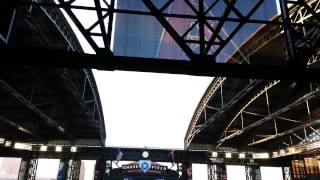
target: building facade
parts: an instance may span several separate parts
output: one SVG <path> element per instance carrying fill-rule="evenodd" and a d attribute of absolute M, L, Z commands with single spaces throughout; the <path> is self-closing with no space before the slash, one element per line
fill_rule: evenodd
<path fill-rule="evenodd" d="M 168 32 L 167 33 L 155 17 L 139 15 L 116 14 L 114 42 L 114 53 L 117 55 L 156 58 L 188 60 L 188 58 L 173 39 Z M 216 61 L 221 62 L 227 61 L 231 54 L 235 52 L 241 44 L 255 32 L 262 24 L 245 24 L 218 55 Z M 277 14 L 277 0 L 266 0 L 261 5 L 256 12 L 252 15 L 252 19 L 266 20 L 270 19 Z M 189 5 L 185 1 L 175 0 L 166 8 L 164 12 L 169 13 L 189 15 L 195 15 L 195 13 Z M 177 32 L 181 36 L 195 23 L 195 19 L 175 18 L 166 18 L 169 23 Z M 220 0 L 211 9 L 211 6 L 214 1 L 208 0 L 204 0 L 204 8 L 207 12 L 206 16 L 218 17 L 222 17 L 226 7 L 225 1 Z M 139 0 L 117 0 L 117 8 L 124 9 L 144 11 L 148 11 L 144 4 Z M 237 1 L 234 6 L 245 17 L 253 8 L 258 1 L 259 0 L 255 0 L 251 1 Z M 239 24 L 238 22 L 225 22 L 218 34 L 224 39 L 228 38 L 233 31 Z M 197 24 L 184 37 L 185 40 L 199 40 L 199 29 Z M 205 36 L 206 40 L 209 40 L 213 33 L 208 26 L 209 25 L 214 28 L 218 25 L 218 21 L 208 21 L 207 25 L 205 25 Z M 199 53 L 199 45 L 194 43 L 189 43 L 187 44 L 195 53 Z M 164 3 L 162 0 L 156 0 L 152 1 L 157 8 L 160 9 Z M 199 0 L 189 0 L 197 11 Z M 218 47 L 213 45 L 208 54 L 213 54 Z M 230 18 L 238 18 L 236 14 L 232 11 L 228 16 Z"/>

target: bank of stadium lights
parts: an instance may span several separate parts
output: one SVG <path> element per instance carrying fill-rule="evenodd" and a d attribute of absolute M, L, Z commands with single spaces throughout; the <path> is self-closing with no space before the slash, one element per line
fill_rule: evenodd
<path fill-rule="evenodd" d="M 320 141 L 318 141 L 307 145 L 307 150 L 311 150 L 315 149 L 320 148 Z"/>
<path fill-rule="evenodd" d="M 40 147 L 40 151 L 44 152 L 47 151 L 47 146 L 45 145 L 41 145 Z"/>
<path fill-rule="evenodd" d="M 274 152 L 272 152 L 272 158 L 278 158 L 279 157 L 279 153 L 276 151 Z"/>
<path fill-rule="evenodd" d="M 232 156 L 233 155 L 229 152 L 225 153 L 225 155 L 226 158 L 231 158 Z"/>
<path fill-rule="evenodd" d="M 62 152 L 62 146 L 56 146 L 55 149 L 56 152 Z"/>
<path fill-rule="evenodd" d="M 29 150 L 32 150 L 32 145 L 24 143 L 15 143 L 14 146 L 15 149 L 27 150 L 31 151 Z"/>
<path fill-rule="evenodd" d="M 279 156 L 285 156 L 286 154 L 285 150 L 284 149 L 280 149 L 279 152 Z"/>
<path fill-rule="evenodd" d="M 216 158 L 218 157 L 218 152 L 211 152 L 211 157 Z"/>
<path fill-rule="evenodd" d="M 73 146 L 71 148 L 71 152 L 77 152 L 77 147 Z"/>
<path fill-rule="evenodd" d="M 243 153 L 239 153 L 239 159 L 245 159 L 245 154 Z"/>
<path fill-rule="evenodd" d="M 5 139 L 4 138 L 0 138 L 0 145 L 4 144 L 5 143 Z"/>
<path fill-rule="evenodd" d="M 4 147 L 5 146 L 6 147 L 10 147 L 12 143 L 11 141 L 5 141 Z"/>
<path fill-rule="evenodd" d="M 253 159 L 269 159 L 270 156 L 269 153 L 253 153 L 252 156 Z"/>

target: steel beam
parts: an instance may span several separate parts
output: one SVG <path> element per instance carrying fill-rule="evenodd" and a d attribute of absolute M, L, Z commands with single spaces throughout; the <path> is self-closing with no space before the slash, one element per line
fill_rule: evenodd
<path fill-rule="evenodd" d="M 59 133 L 67 135 L 67 133 L 65 129 L 54 120 L 46 114 L 41 110 L 34 105 L 17 91 L 3 80 L 4 79 L 0 79 L 0 87 L 4 90 L 11 94 L 13 98 L 14 98 L 18 101 L 23 104 L 33 112 L 39 116 L 45 121 L 52 127 L 56 129 Z"/>
<path fill-rule="evenodd" d="M 109 49 L 110 49 L 109 38 L 107 36 L 106 25 L 105 27 L 104 19 L 107 17 L 103 17 L 103 15 L 101 7 L 100 0 L 94 0 L 95 6 L 97 9 L 96 11 L 98 19 L 98 22 L 100 26 L 101 34 L 102 32 L 102 37 L 104 45 L 104 48 Z M 112 27 L 112 23 L 107 26 L 110 26 L 111 25 Z M 113 14 L 112 12 L 111 14 Z"/>
<path fill-rule="evenodd" d="M 277 133 L 279 134 L 272 135 L 268 137 L 258 140 L 252 143 L 247 144 L 250 146 L 259 144 L 267 142 L 267 141 L 275 139 L 283 136 L 288 135 L 296 131 L 301 130 L 307 127 L 312 127 L 310 126 L 318 124 L 320 123 L 320 119 L 317 120 L 303 124 L 299 126 L 292 128 L 283 132 Z"/>
<path fill-rule="evenodd" d="M 41 139 L 41 136 L 36 133 L 33 132 L 14 122 L 1 115 L 0 116 L 0 121 L 11 126 L 24 133 L 30 135 L 39 139 Z"/>
<path fill-rule="evenodd" d="M 283 179 L 286 180 L 292 180 L 291 175 L 291 171 L 290 167 L 283 167 L 282 169 L 283 175 Z"/>
<path fill-rule="evenodd" d="M 253 90 L 255 87 L 263 82 L 263 80 L 255 80 L 253 81 L 245 87 L 238 93 L 232 98 L 219 110 L 206 121 L 200 128 L 196 130 L 194 129 L 192 133 L 191 134 L 187 133 L 187 137 L 189 136 L 187 145 L 189 145 L 196 134 L 200 133 L 203 129 L 205 129 L 208 125 L 212 123 L 222 115 L 233 106 L 242 98 Z M 220 88 L 222 85 L 221 83 Z"/>
<path fill-rule="evenodd" d="M 77 160 L 74 159 L 70 160 L 69 159 L 68 166 L 67 179 L 65 180 L 78 180 L 80 176 L 81 166 L 81 160 Z"/>
<path fill-rule="evenodd" d="M 164 28 L 170 35 L 184 52 L 192 61 L 195 60 L 195 55 L 193 51 L 190 48 L 183 40 L 179 35 L 175 29 L 174 29 L 163 15 L 152 2 L 151 0 L 143 0 L 144 3 L 149 10 L 155 14 L 155 18 L 159 21 Z"/>
<path fill-rule="evenodd" d="M 220 20 L 215 28 L 215 31 L 209 40 L 208 45 L 205 49 L 204 51 L 205 55 L 206 53 L 207 55 L 210 50 L 213 43 L 217 38 L 217 37 L 219 34 L 223 26 L 226 21 L 221 20 L 221 22 Z M 233 8 L 232 7 L 236 2 L 236 0 L 234 0 L 229 3 L 228 3 L 225 1 L 223 1 L 227 4 L 223 14 L 222 16 L 223 18 L 227 18 L 232 11 Z"/>
<path fill-rule="evenodd" d="M 116 160 L 119 148 L 114 147 L 81 147 L 77 148 L 77 152 L 64 151 L 62 152 L 48 151 L 44 152 L 36 151 L 18 150 L 11 148 L 7 148 L 0 146 L 0 156 L 13 157 L 19 157 L 34 156 L 39 158 L 62 159 L 60 158 L 70 159 L 93 160 Z M 126 148 L 120 148 L 120 149 L 123 154 L 121 161 L 138 161 L 136 160 L 144 159 L 142 155 L 142 151 L 148 151 L 149 155 L 148 159 L 153 161 L 160 162 L 172 162 L 173 158 L 169 155 L 172 153 L 172 149 L 164 149 Z M 194 151 L 178 150 L 174 150 L 174 163 L 182 163 L 187 162 L 208 164 L 209 160 L 208 158 L 209 152 L 207 151 Z"/>
<path fill-rule="evenodd" d="M 213 54 L 212 57 L 213 59 L 216 58 L 216 57 L 230 41 L 240 30 L 245 23 L 246 20 L 251 18 L 251 17 L 257 10 L 262 4 L 265 0 L 258 0 L 258 1 L 255 5 L 249 12 L 245 17 L 241 18 L 240 19 L 239 23 L 236 27 L 229 35 Z M 227 18 L 222 18 L 225 19 Z"/>
<path fill-rule="evenodd" d="M 234 77 L 241 78 L 264 79 L 283 79 L 301 81 L 319 81 L 320 69 L 318 68 L 308 68 L 292 66 L 291 65 L 285 66 L 238 64 L 217 63 L 209 62 L 195 62 L 165 59 L 143 58 L 136 57 L 114 56 L 96 55 L 56 50 L 24 48 L 9 48 L 1 46 L 0 47 L 3 57 L 10 57 L 10 59 L 3 59 L 0 64 L 13 64 L 48 67 L 82 68 L 90 69 L 90 68 L 102 70 L 121 70 L 130 71 L 153 72 L 161 73 L 184 74 L 202 76 Z M 20 58 L 20 54 L 24 54 L 24 58 Z M 42 60 L 46 58 L 46 62 Z"/>
<path fill-rule="evenodd" d="M 101 103 L 99 93 L 96 84 L 93 74 L 91 70 L 83 69 L 85 70 L 83 70 L 86 76 L 85 76 L 91 88 L 92 94 L 93 94 L 94 102 L 96 106 L 96 112 L 99 118 L 100 124 L 98 124 L 100 129 L 100 137 L 103 145 L 105 144 L 105 140 L 106 136 L 105 127 L 103 111 L 101 108 Z"/>
<path fill-rule="evenodd" d="M 35 157 L 26 157 L 22 158 L 18 175 L 18 180 L 35 180 L 36 176 L 37 167 L 38 163 L 38 159 Z"/>
<path fill-rule="evenodd" d="M 285 24 L 284 22 L 256 19 L 252 19 L 242 18 L 244 19 L 237 18 L 233 18 L 231 17 L 225 18 L 213 16 L 206 16 L 205 19 L 207 20 L 218 21 L 239 22 L 256 24 L 260 24 L 275 25 L 281 26 Z M 27 2 L 23 1 L 25 2 L 19 2 L 18 5 L 26 5 L 39 6 L 43 6 L 53 8 L 63 8 L 63 9 L 67 8 L 83 10 L 97 10 L 97 8 L 95 7 L 84 6 L 76 5 L 72 5 L 69 3 L 60 4 L 48 3 Z M 112 10 L 112 12 L 117 13 L 126 14 L 141 15 L 150 16 L 154 16 L 157 14 L 153 12 L 135 10 L 121 9 L 117 8 L 117 9 Z M 164 17 L 181 18 L 192 19 L 197 20 L 199 16 L 193 15 L 184 14 L 166 13 L 161 13 Z M 316 27 L 319 25 L 310 23 L 311 24 L 295 23 L 291 23 L 293 22 L 289 23 L 293 26 L 300 27 Z M 110 8 L 102 8 L 100 9 L 104 12 L 111 12 Z"/>
<path fill-rule="evenodd" d="M 284 25 L 285 39 L 287 52 L 289 60 L 293 64 L 297 64 L 296 53 L 295 41 L 293 38 L 293 29 L 291 25 L 290 26 L 291 21 L 290 16 L 288 5 L 288 0 L 278 0 L 280 1 L 281 15 L 283 20 L 286 24 Z"/>
<path fill-rule="evenodd" d="M 277 80 L 270 82 L 265 86 L 264 86 L 262 90 L 261 90 L 250 99 L 245 105 L 241 107 L 240 111 L 236 114 L 228 124 L 221 135 L 221 139 L 224 139 L 230 136 L 233 136 L 240 132 L 243 128 L 240 130 L 231 134 L 232 135 L 226 136 L 225 137 L 226 132 L 228 129 L 233 123 L 237 118 L 240 114 L 241 115 L 244 110 L 253 102 L 263 94 L 269 89 L 276 85 L 281 81 L 278 80 Z M 222 145 L 221 144 L 220 142 L 218 146 Z M 268 116 L 263 117 L 265 118 Z"/>
<path fill-rule="evenodd" d="M 92 74 L 91 70 L 83 69 L 82 70 L 85 76 L 85 82 L 89 82 L 86 84 L 91 87 L 83 90 L 90 91 L 91 91 L 92 96 L 94 104 L 94 108 L 89 108 L 89 107 L 86 102 L 87 101 L 83 97 L 84 92 L 81 93 L 80 89 L 78 89 L 68 73 L 68 70 L 63 71 L 65 72 L 60 71 L 59 73 L 65 84 L 73 95 L 76 100 L 82 108 L 84 111 L 99 130 L 99 132 L 101 140 L 101 144 L 104 145 L 106 136 L 105 130 L 105 126 L 104 122 L 103 113 L 101 108 L 101 104 L 99 94 L 97 90 L 96 84 Z M 95 118 L 96 114 L 99 117 L 98 122 Z"/>
<path fill-rule="evenodd" d="M 87 31 L 82 24 L 75 14 L 72 12 L 72 8 L 73 9 L 69 3 L 64 1 L 65 0 L 58 0 L 62 7 L 66 12 L 75 24 L 87 41 L 97 54 L 104 54 L 109 56 L 113 56 L 113 54 L 109 47 L 106 47 L 102 49 L 98 47 L 98 46 L 91 36 L 90 32 Z M 102 12 L 102 8 L 100 7 L 101 8 L 93 7 L 96 9 L 93 9 L 100 12 L 96 12 L 99 14 L 98 20 L 99 22 L 103 21 Z M 104 26 L 104 30 L 102 31 L 102 35 L 104 35 L 107 44 L 106 34 L 105 31 L 106 31 Z M 102 25 L 101 22 L 100 25 Z"/>
<path fill-rule="evenodd" d="M 311 92 L 306 94 L 298 99 L 292 103 L 289 104 L 282 108 L 281 108 L 267 116 L 259 120 L 232 134 L 219 140 L 219 146 L 226 141 L 238 136 L 251 129 L 256 127 L 273 118 L 279 115 L 300 104 L 305 102 L 305 100 L 310 99 L 319 95 L 320 91 L 320 88 L 317 88 L 317 89 Z"/>
<path fill-rule="evenodd" d="M 223 83 L 224 82 L 226 78 L 216 77 L 218 78 L 214 78 L 209 87 L 206 93 L 205 92 L 206 96 L 202 97 L 202 98 L 192 118 L 188 128 L 187 131 L 185 139 L 185 147 L 189 147 L 188 146 L 191 142 L 193 137 L 195 137 L 191 134 L 194 134 L 195 128 L 196 125 L 202 112 L 206 107 L 205 107 L 211 98 L 211 96 L 215 94 L 215 93 Z"/>

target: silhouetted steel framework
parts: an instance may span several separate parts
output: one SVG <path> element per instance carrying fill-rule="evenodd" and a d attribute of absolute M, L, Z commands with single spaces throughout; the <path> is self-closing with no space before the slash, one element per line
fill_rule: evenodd
<path fill-rule="evenodd" d="M 23 141 L 35 141 L 60 140 L 83 144 L 91 143 L 104 145 L 106 135 L 105 132 L 104 122 L 99 95 L 91 69 L 70 69 L 62 68 L 58 69 L 52 68 L 46 69 L 28 66 L 10 66 L 2 66 L 0 84 L 2 105 L 10 103 L 16 106 L 10 106 L 6 112 L 2 112 L 0 119 L 2 126 L 1 136 L 5 138 L 10 137 L 11 139 Z M 46 6 L 42 6 L 38 8 L 33 6 L 22 6 L 18 4 L 23 1 L 3 1 L 0 10 L 0 37 L 1 51 L 8 47 L 24 47 L 24 44 L 39 46 L 46 45 L 42 48 L 52 48 L 63 49 L 66 53 L 73 52 L 83 52 L 81 47 L 74 33 L 62 13 L 59 9 Z M 52 3 L 54 1 L 39 1 L 35 0 L 31 2 L 48 2 Z M 36 48 L 33 48 L 31 53 L 36 54 Z M 18 34 L 21 32 L 27 31 L 24 35 Z M 35 37 L 31 32 L 38 32 Z M 23 80 L 17 77 L 21 75 L 23 76 Z M 15 73 L 11 73 L 11 68 L 13 68 Z M 48 44 L 42 42 L 47 40 Z M 54 39 L 53 43 L 49 40 Z M 80 128 L 81 124 L 84 128 Z"/>
<path fill-rule="evenodd" d="M 311 83 L 307 78 L 303 81 L 294 82 L 295 77 L 288 81 L 282 80 L 264 80 L 216 77 L 212 82 L 199 104 L 188 129 L 185 139 L 185 146 L 189 147 L 192 142 L 213 144 L 216 148 L 223 145 L 230 146 L 247 146 L 273 149 L 278 152 L 281 148 L 286 151 L 291 148 L 295 148 L 305 152 L 301 146 L 309 141 L 308 134 L 313 133 L 319 134 L 317 130 L 319 127 L 319 120 L 317 114 L 318 105 L 313 103 L 319 98 L 319 83 Z M 319 28 L 320 20 L 319 16 L 320 8 L 320 1 L 281 1 L 282 16 L 272 19 L 276 21 L 283 19 L 284 24 L 283 29 L 278 27 L 264 27 L 252 38 L 247 41 L 229 60 L 238 63 L 243 63 L 254 64 L 258 63 L 256 58 L 261 56 L 256 56 L 257 52 L 271 42 L 279 41 L 285 38 L 286 50 L 285 56 L 281 56 L 282 59 L 288 59 L 292 66 L 304 67 L 312 69 L 318 67 L 319 57 Z M 318 24 L 318 28 L 297 27 L 291 22 L 298 23 L 311 23 Z M 270 46 L 271 51 L 277 51 Z M 292 7 L 288 8 L 289 3 Z"/>
<path fill-rule="evenodd" d="M 320 69 L 313 65 L 318 61 L 320 31 L 319 2 L 315 0 L 279 0 L 281 12 L 281 16 L 269 20 L 253 19 L 252 15 L 259 11 L 259 7 L 268 0 L 257 0 L 247 13 L 242 12 L 236 7 L 237 0 L 216 0 L 205 10 L 203 0 L 199 0 L 197 7 L 188 0 L 182 1 L 192 10 L 193 14 L 177 14 L 173 12 L 169 13 L 165 11 L 175 0 L 164 1 L 162 6 L 160 7 L 150 0 L 140 0 L 147 6 L 148 11 L 115 8 L 115 0 L 109 2 L 94 0 L 94 6 L 85 6 L 75 5 L 76 0 L 60 0 L 56 3 L 50 0 L 40 0 L 34 1 L 24 0 L 8 1 L 13 10 L 13 14 L 8 21 L 7 31 L 0 36 L 2 41 L 1 50 L 3 55 L 11 56 L 11 61 L 1 61 L 1 63 L 25 64 L 43 66 L 93 68 L 109 70 L 127 70 L 153 72 L 178 73 L 196 75 L 228 76 L 215 78 L 208 92 L 197 110 L 188 130 L 186 140 L 186 147 L 191 143 L 194 137 L 203 132 L 233 107 L 237 106 L 234 110 L 234 117 L 223 122 L 223 132 L 217 134 L 218 146 L 232 140 L 261 125 L 270 119 L 278 118 L 289 122 L 299 122 L 297 120 L 279 116 L 289 110 L 306 102 L 307 108 L 309 113 L 308 101 L 313 97 L 317 97 L 319 89 L 318 85 L 310 83 L 310 90 L 293 101 L 274 110 L 269 107 L 270 92 L 283 83 L 282 79 L 293 80 L 312 80 L 319 81 Z M 190 60 L 175 60 L 151 58 L 119 56 L 113 54 L 110 48 L 111 46 L 112 25 L 115 13 L 131 15 L 142 15 L 156 18 Z M 25 48 L 11 48 L 10 43 L 16 15 L 15 8 L 33 6 L 42 8 L 57 27 L 68 43 L 71 51 Z M 241 57 L 235 60 L 231 58 L 225 63 L 217 63 L 216 59 L 219 54 L 245 24 L 256 24 L 269 25 L 264 28 L 269 32 L 262 35 L 258 42 L 253 42 L 246 52 L 236 51 L 234 57 Z M 261 47 L 283 33 L 285 51 L 281 56 L 281 63 L 258 63 L 249 57 Z M 59 9 L 64 10 L 96 53 L 92 55 L 82 53 L 74 42 L 69 38 L 68 31 L 64 30 L 64 24 L 59 22 L 59 17 L 54 12 Z M 250 146 L 257 145 L 271 140 L 292 134 L 300 140 L 304 139 L 294 133 L 296 131 L 304 130 L 318 124 L 318 120 L 299 125 L 278 133 L 277 121 L 274 120 L 275 134 L 246 144 Z M 11 92 L 18 100 L 26 104 L 28 108 L 38 114 L 53 127 L 64 133 L 63 127 L 56 123 L 32 105 L 29 101 L 22 98 L 16 91 L 3 81 L 0 85 L 6 90 Z M 249 82 L 238 81 L 244 85 L 231 99 L 225 100 L 224 87 L 234 82 L 228 77 L 245 77 L 250 78 Z M 97 19 L 92 21 L 90 27 L 85 27 L 75 14 L 75 10 L 88 10 L 97 13 Z M 194 22 L 181 36 L 167 18 L 192 19 Z M 266 97 L 267 114 L 261 114 L 245 110 L 252 103 L 264 96 Z M 63 77 L 67 86 L 79 100 L 84 111 L 89 111 L 81 97 L 81 92 L 77 92 L 65 73 Z M 229 22 L 237 24 L 226 39 L 219 36 L 223 26 Z M 224 12 L 221 16 L 212 16 L 207 13 L 220 2 L 225 5 Z M 211 107 L 207 104 L 213 94 L 217 94 L 220 90 L 221 107 Z M 11 125 L 28 134 L 36 135 L 35 133 L 23 128 L 7 119 L 1 118 L 3 122 Z M 199 39 L 195 40 L 186 39 L 186 35 L 194 29 L 197 25 Z M 248 125 L 244 115 L 252 115 L 260 117 L 257 121 Z M 240 121 L 241 128 L 230 130 L 231 126 Z M 188 45 L 195 44 L 201 48 L 198 53 Z M 96 36 L 101 38 L 103 43 L 98 45 L 95 40 Z M 209 39 L 203 29 L 209 29 L 211 33 Z M 204 118 L 204 122 L 198 122 L 201 113 Z M 291 82 L 290 87 L 296 88 L 296 82 Z M 281 79 L 279 80 L 256 80 L 257 78 L 268 79 Z M 207 113 L 208 109 L 215 110 L 213 114 Z M 216 22 L 214 26 L 210 25 L 210 21 Z M 24 54 L 24 58 L 19 58 L 20 54 Z M 93 29 L 100 28 L 98 33 Z M 90 83 L 90 79 L 84 82 Z M 245 103 L 241 100 L 246 99 Z"/>
<path fill-rule="evenodd" d="M 212 2 L 208 9 L 204 9 L 204 0 L 199 0 L 197 8 L 190 0 L 183 0 L 190 8 L 194 14 L 183 14 L 167 13 L 165 10 L 176 0 L 171 0 L 165 1 L 161 7 L 157 7 L 151 0 L 141 0 L 149 10 L 144 11 L 115 8 L 115 0 L 109 2 L 105 1 L 94 0 L 94 6 L 89 6 L 73 5 L 77 0 L 70 0 L 68 1 L 60 0 L 56 3 L 50 0 L 39 0 L 35 1 L 23 0 L 11 1 L 13 7 L 26 6 L 39 6 L 47 10 L 54 8 L 59 8 L 64 10 L 69 16 L 96 53 L 93 57 L 80 53 L 47 51 L 46 54 L 52 54 L 55 61 L 40 62 L 42 55 L 39 49 L 35 55 L 20 49 L 14 49 L 15 52 L 20 52 L 26 54 L 26 59 L 2 63 L 16 63 L 71 67 L 96 68 L 110 70 L 131 70 L 151 72 L 156 72 L 177 73 L 195 75 L 235 76 L 240 77 L 277 79 L 301 79 L 305 78 L 314 79 L 319 72 L 318 68 L 307 68 L 306 63 L 310 58 L 319 46 L 319 42 L 314 40 L 319 38 L 318 28 L 319 14 L 314 11 L 314 3 L 311 5 L 309 0 L 300 0 L 296 1 L 280 0 L 282 18 L 275 20 L 269 20 L 253 19 L 252 15 L 259 11 L 259 6 L 269 0 L 257 0 L 248 12 L 244 13 L 238 10 L 236 4 L 238 0 L 217 0 Z M 155 17 L 183 51 L 188 56 L 190 60 L 184 61 L 150 59 L 144 58 L 115 56 L 112 52 L 110 48 L 112 29 L 112 25 L 115 13 L 125 14 L 140 15 Z M 216 57 L 222 50 L 239 31 L 245 24 L 263 24 L 284 27 L 288 56 L 285 66 L 279 66 L 271 64 L 259 65 L 230 64 L 216 63 Z M 168 21 L 168 18 L 192 19 L 195 23 L 187 29 L 184 35 L 180 35 Z M 92 20 L 91 26 L 87 28 L 83 25 L 74 12 L 76 10 L 88 10 L 96 12 L 97 16 L 97 20 Z M 296 13 L 301 11 L 301 6 L 307 14 L 311 14 L 316 20 L 313 22 L 295 22 L 289 14 Z M 224 12 L 221 17 L 208 15 L 211 9 L 215 7 L 218 2 L 223 2 L 225 6 Z M 237 23 L 236 27 L 231 31 L 228 37 L 224 39 L 220 35 L 223 26 L 228 22 Z M 199 40 L 187 40 L 186 36 L 197 25 L 199 29 Z M 195 52 L 190 48 L 189 44 L 197 44 L 200 48 L 200 52 Z M 103 40 L 103 45 L 98 45 L 94 40 L 97 36 Z M 11 33 L 7 34 L 7 38 L 1 35 L 4 43 L 7 44 Z M 206 28 L 210 30 L 210 37 L 208 40 L 204 31 Z M 308 35 L 301 35 L 301 31 L 308 28 Z M 96 33 L 93 29 L 100 27 L 100 32 Z M 211 21 L 217 22 L 213 27 L 209 22 Z M 12 53 L 4 47 L 2 47 L 5 52 Z M 13 25 L 11 22 L 9 30 L 11 32 Z M 288 9 L 288 5 L 293 5 L 294 8 Z M 64 61 L 68 57 L 69 63 Z M 73 63 L 73 58 L 78 60 Z M 295 12 L 288 12 L 293 9 Z"/>

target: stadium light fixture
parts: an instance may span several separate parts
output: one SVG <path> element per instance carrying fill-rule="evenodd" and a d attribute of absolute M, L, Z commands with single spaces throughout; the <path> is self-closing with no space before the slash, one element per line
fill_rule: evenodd
<path fill-rule="evenodd" d="M 56 146 L 55 151 L 58 152 L 62 152 L 62 146 Z"/>
<path fill-rule="evenodd" d="M 71 148 L 71 152 L 77 152 L 77 147 L 73 146 Z"/>
<path fill-rule="evenodd" d="M 14 146 L 15 149 L 28 150 L 32 150 L 32 146 L 30 144 L 20 143 L 15 143 Z"/>
<path fill-rule="evenodd" d="M 245 159 L 245 154 L 244 153 L 240 153 L 239 155 L 239 159 Z"/>
<path fill-rule="evenodd" d="M 43 145 L 40 146 L 40 151 L 47 151 L 47 146 Z"/>

